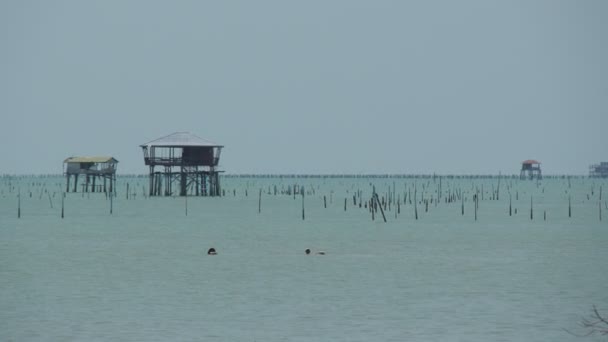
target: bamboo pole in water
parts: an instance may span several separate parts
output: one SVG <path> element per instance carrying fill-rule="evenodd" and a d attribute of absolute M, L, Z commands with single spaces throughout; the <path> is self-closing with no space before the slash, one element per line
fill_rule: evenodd
<path fill-rule="evenodd" d="M 418 220 L 417 203 L 416 195 L 416 191 L 415 190 L 414 201 L 414 206 L 415 216 L 415 220 Z"/>
<path fill-rule="evenodd" d="M 304 199 L 305 195 L 304 197 L 304 192 L 302 192 L 302 220 L 305 220 L 305 208 Z"/>
<path fill-rule="evenodd" d="M 375 213 L 374 206 L 375 208 L 374 201 L 375 203 L 375 199 L 372 195 L 372 197 L 370 201 L 369 207 L 372 215 L 372 221 L 376 220 L 375 219 Z"/>
<path fill-rule="evenodd" d="M 530 219 L 533 220 L 533 197 L 531 194 L 531 200 L 530 215 Z"/>
<path fill-rule="evenodd" d="M 474 201 L 475 211 L 474 215 L 475 217 L 475 221 L 477 221 L 478 202 L 479 199 L 478 194 L 477 192 L 474 196 Z"/>
<path fill-rule="evenodd" d="M 384 211 L 382 207 L 382 205 L 379 205 L 382 216 L 385 223 L 387 222 Z M 376 192 L 375 197 L 376 197 L 376 201 L 378 201 L 378 196 Z"/>
<path fill-rule="evenodd" d="M 464 216 L 464 198 L 462 195 L 461 200 L 461 215 Z"/>

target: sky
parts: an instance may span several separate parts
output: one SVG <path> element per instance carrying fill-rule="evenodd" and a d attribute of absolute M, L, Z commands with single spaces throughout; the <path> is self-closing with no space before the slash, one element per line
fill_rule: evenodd
<path fill-rule="evenodd" d="M 158 1 L 140 0 L 68 1 L 0 0 L 0 174 L 35 174 L 62 173 L 62 161 L 69 156 L 111 155 L 119 160 L 118 173 L 147 173 L 139 145 L 177 131 L 186 131 L 224 145 L 220 164 L 227 173 L 350 174 L 368 173 L 429 174 L 516 174 L 525 158 L 540 160 L 545 174 L 587 174 L 589 164 L 608 160 L 608 1 L 514 0 L 410 1 L 308 0 Z"/>

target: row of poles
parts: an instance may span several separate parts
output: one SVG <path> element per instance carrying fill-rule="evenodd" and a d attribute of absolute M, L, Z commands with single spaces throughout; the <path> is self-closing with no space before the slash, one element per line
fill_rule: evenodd
<path fill-rule="evenodd" d="M 359 206 L 369 210 L 371 215 L 372 221 L 380 213 L 384 222 L 387 222 L 385 210 L 391 211 L 391 204 L 396 204 L 395 219 L 401 211 L 401 198 L 396 199 L 393 183 L 393 191 L 388 191 L 387 195 L 380 198 L 374 186 L 370 197 L 366 202 L 361 197 L 362 191 L 357 190 L 353 198 L 353 205 L 357 207 L 357 197 L 359 200 Z M 414 215 L 415 220 L 419 219 L 418 211 L 418 204 L 424 205 L 424 211 L 428 212 L 430 203 L 436 206 L 440 203 L 442 197 L 441 180 L 437 192 L 437 197 L 425 198 L 423 193 L 423 197 L 419 202 L 417 198 L 418 191 L 416 185 L 414 188 L 414 198 L 412 203 L 411 189 L 406 187 L 406 190 L 403 195 L 403 200 L 404 206 L 408 201 L 409 194 L 409 205 L 413 203 Z M 444 198 L 445 203 L 452 203 L 458 200 L 461 202 L 461 215 L 465 215 L 465 197 L 462 189 L 455 189 L 447 194 Z M 483 184 L 480 192 L 479 188 L 475 188 L 472 197 L 474 212 L 474 220 L 477 222 L 480 200 L 484 200 Z M 304 200 L 305 194 L 304 187 L 300 187 L 293 185 L 293 192 L 281 190 L 280 194 L 293 194 L 295 199 L 296 192 L 300 194 L 302 198 L 302 219 L 305 220 L 305 204 Z M 509 206 L 508 213 L 510 217 L 517 213 L 517 207 L 513 211 L 512 195 L 510 191 L 512 184 L 508 187 L 509 193 Z M 500 196 L 500 180 L 498 185 L 495 190 L 493 186 L 490 200 L 499 200 Z M 598 208 L 599 220 L 602 221 L 602 187 L 600 186 L 599 193 Z M 534 220 L 534 196 L 530 194 L 530 220 Z M 259 188 L 258 213 L 261 213 L 263 188 Z M 568 217 L 572 218 L 572 205 L 571 194 L 568 197 Z M 323 195 L 323 206 L 327 209 L 327 195 Z M 348 198 L 344 197 L 344 211 L 348 210 L 347 209 Z M 547 216 L 546 208 L 543 212 L 543 218 L 546 222 Z M 604 207 L 608 211 L 608 205 L 604 199 Z M 277 189 L 275 184 L 274 189 L 274 195 L 277 196 Z M 516 200 L 519 200 L 519 191 L 516 191 Z M 272 193 L 269 187 L 267 194 L 271 195 Z M 589 193 L 586 199 L 590 199 Z M 314 194 L 314 190 L 309 192 Z M 593 195 L 594 190 L 590 191 Z M 301 189 L 299 192 L 295 189 Z M 330 198 L 333 194 L 331 191 Z M 544 187 L 542 191 L 544 194 Z"/>
<path fill-rule="evenodd" d="M 439 182 L 430 197 L 425 198 L 426 192 L 431 187 L 430 180 L 422 184 L 421 199 L 418 201 L 418 183 L 414 183 L 413 190 L 414 194 L 412 199 L 412 188 L 405 185 L 403 196 L 397 196 L 394 181 L 391 189 L 388 185 L 388 190 L 381 198 L 373 184 L 371 194 L 365 201 L 363 197 L 363 190 L 357 189 L 352 197 L 354 206 L 368 210 L 372 220 L 380 213 L 384 222 L 388 222 L 385 211 L 391 211 L 391 206 L 396 206 L 395 219 L 401 212 L 401 204 L 413 204 L 414 218 L 419 220 L 418 204 L 423 205 L 427 213 L 429 209 L 429 203 L 437 205 L 443 200 L 447 205 L 457 201 L 461 201 L 461 215 L 465 215 L 465 200 L 468 200 L 467 194 L 472 193 L 475 222 L 478 218 L 479 202 L 484 200 L 484 195 L 488 193 L 484 189 L 484 183 L 480 187 L 471 182 L 471 189 L 467 191 L 463 187 L 451 188 L 448 184 L 448 190 L 444 192 L 442 178 L 439 176 Z M 305 204 L 305 194 L 316 195 L 315 189 L 311 184 L 310 191 L 306 191 L 304 186 L 294 184 L 286 187 L 283 185 L 279 191 L 278 185 L 273 185 L 275 196 L 282 195 L 293 196 L 294 200 L 297 194 L 301 196 L 302 214 L 302 220 L 306 219 Z M 490 200 L 500 200 L 501 177 L 496 186 L 491 184 Z M 517 213 L 517 208 L 513 209 L 511 190 L 513 189 L 513 183 L 509 182 L 506 187 L 509 192 L 509 216 Z M 262 193 L 273 194 L 270 184 L 265 192 L 262 187 L 259 188 L 258 213 L 262 212 Z M 125 194 L 127 200 L 135 199 L 137 194 L 127 181 Z M 106 197 L 109 201 L 109 213 L 113 214 L 113 198 L 117 196 L 117 192 L 105 192 Z M 599 189 L 598 212 L 600 222 L 602 219 L 602 185 Z M 46 192 L 50 206 L 53 209 L 53 201 L 49 191 L 44 186 L 40 192 L 40 200 Z M 17 214 L 18 219 L 22 217 L 21 204 L 21 189 L 18 193 Z M 534 220 L 534 197 L 530 194 L 530 219 Z M 60 191 L 62 201 L 61 218 L 65 218 L 65 193 Z M 572 196 L 568 194 L 568 217 L 572 217 Z M 184 196 L 185 215 L 188 215 L 188 196 Z M 586 194 L 586 198 L 590 201 L 590 195 L 594 196 L 595 190 L 593 186 L 590 193 Z M 323 206 L 327 209 L 327 195 L 323 195 Z M 344 211 L 347 210 L 348 197 L 344 197 Z M 146 198 L 146 188 L 141 186 L 142 194 Z M 330 202 L 333 202 L 333 191 L 329 191 Z M 244 191 L 246 197 L 248 195 L 249 181 Z M 543 210 L 543 219 L 547 220 L 547 211 Z M 516 200 L 519 200 L 519 191 L 515 191 Z M 604 199 L 604 208 L 608 211 L 608 205 Z M 568 177 L 568 189 L 571 189 L 571 183 Z M 232 190 L 234 196 L 237 196 L 236 188 Z M 11 184 L 9 193 L 15 188 Z M 224 197 L 227 190 L 222 189 Z M 32 191 L 29 191 L 29 197 L 32 197 Z M 535 185 L 540 188 L 540 182 Z"/>

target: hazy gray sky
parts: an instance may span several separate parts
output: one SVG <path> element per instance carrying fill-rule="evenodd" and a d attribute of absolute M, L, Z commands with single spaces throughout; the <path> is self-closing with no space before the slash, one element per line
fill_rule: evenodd
<path fill-rule="evenodd" d="M 0 143 L 2 147 L 0 173 L 61 173 L 63 159 L 72 155 L 113 155 L 120 161 L 119 173 L 147 173 L 139 144 L 178 131 L 187 131 L 225 145 L 221 165 L 229 173 L 516 173 L 522 160 L 531 158 L 541 160 L 545 173 L 587 174 L 589 164 L 608 158 L 608 1 L 376 1 L 283 1 L 105 1 L 1 1 L 0 8 Z"/>

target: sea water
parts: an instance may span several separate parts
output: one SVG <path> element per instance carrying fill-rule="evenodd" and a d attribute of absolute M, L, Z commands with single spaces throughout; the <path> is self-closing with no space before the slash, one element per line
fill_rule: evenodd
<path fill-rule="evenodd" d="M 222 177 L 223 197 L 147 197 L 147 177 L 119 177 L 115 197 L 110 198 L 104 193 L 66 193 L 61 219 L 62 196 L 66 186 L 62 177 L 7 177 L 0 178 L 0 341 L 468 341 L 571 341 L 580 339 L 569 333 L 586 334 L 579 322 L 590 314 L 593 304 L 608 317 L 608 210 L 604 209 L 608 182 L 585 178 L 527 181 L 511 178 L 478 178 L 288 178 Z M 365 206 L 353 205 L 353 196 L 368 203 L 375 188 L 380 198 L 399 198 L 399 214 L 394 200 L 385 210 L 386 224 L 379 210 L 373 217 Z M 475 221 L 473 194 L 481 199 Z M 211 246 L 219 252 L 215 257 L 205 254 Z M 294 189 L 304 188 L 305 196 L 291 194 Z M 605 213 L 599 221 L 600 204 Z M 127 200 L 126 183 L 131 189 Z"/>

